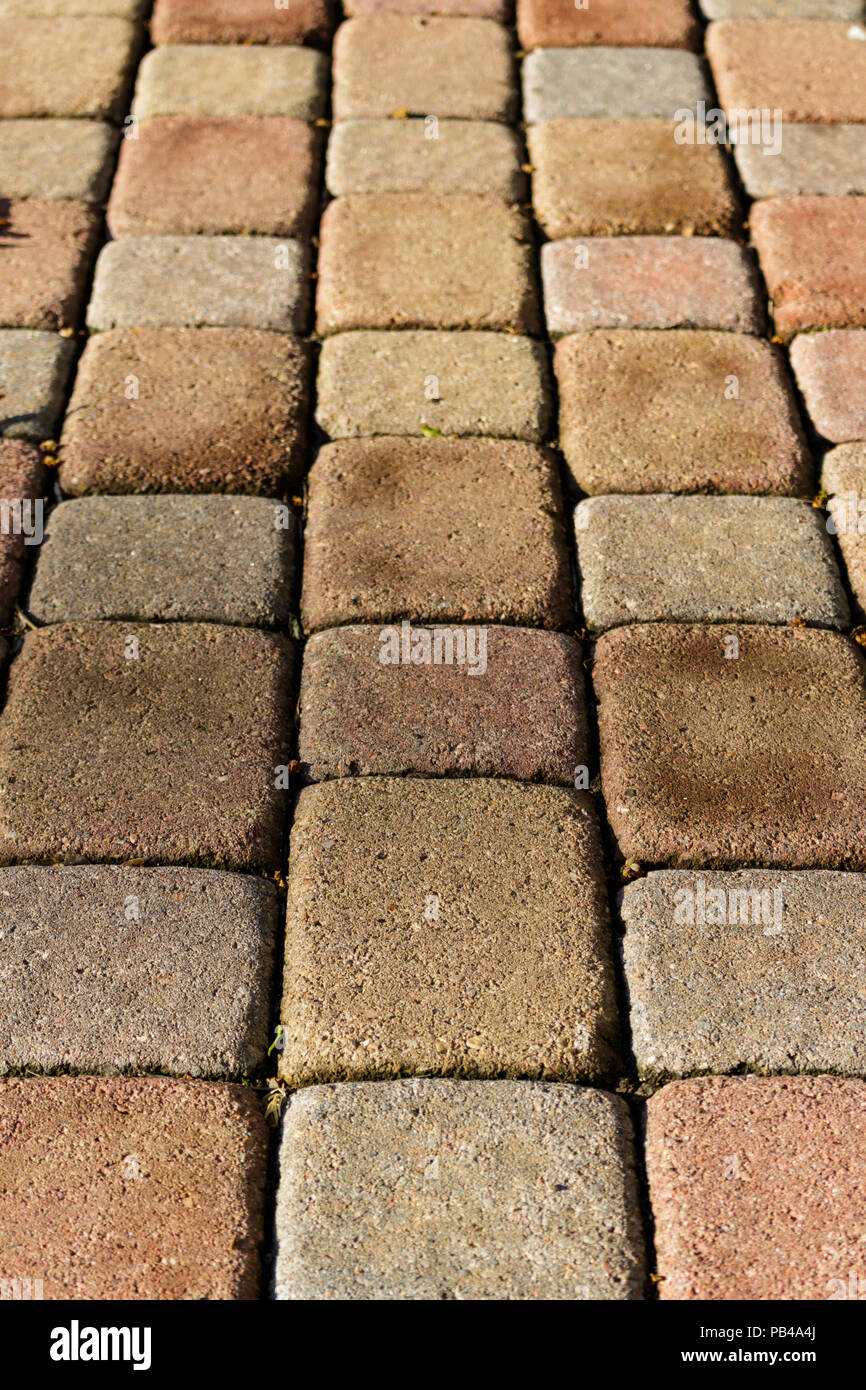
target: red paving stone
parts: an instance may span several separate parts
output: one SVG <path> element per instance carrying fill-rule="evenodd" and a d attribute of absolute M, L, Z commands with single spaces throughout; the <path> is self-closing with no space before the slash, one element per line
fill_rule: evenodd
<path fill-rule="evenodd" d="M 28 199 L 0 201 L 0 249 L 4 270 L 0 293 L 0 327 L 55 330 L 77 325 L 86 297 L 88 279 L 96 253 L 100 232 L 100 214 L 88 205 L 69 201 Z"/>
<path fill-rule="evenodd" d="M 538 47 L 562 47 L 582 45 L 679 47 L 693 49 L 700 46 L 700 29 L 688 0 L 592 0 L 580 7 L 572 0 L 517 0 L 517 26 L 520 43 L 526 49 Z"/>
<path fill-rule="evenodd" d="M 866 197 L 803 197 L 758 201 L 750 211 L 751 232 L 772 302 L 776 333 L 786 338 L 799 330 L 866 327 Z"/>
<path fill-rule="evenodd" d="M 722 107 L 728 110 L 753 110 L 780 111 L 784 121 L 827 122 L 866 121 L 866 42 L 856 32 L 858 27 L 839 22 L 805 21 L 741 21 L 712 23 L 707 32 L 706 46 Z"/>
<path fill-rule="evenodd" d="M 19 440 L 1 439 L 0 444 L 0 565 L 0 626 L 5 626 L 10 620 L 28 555 L 35 556 L 42 529 L 41 511 L 35 505 L 36 500 L 44 497 L 46 477 L 41 451 L 31 445 Z M 28 531 L 32 544 L 27 543 Z"/>
<path fill-rule="evenodd" d="M 225 43 L 313 44 L 319 46 L 326 44 L 333 27 L 335 3 L 330 0 L 290 0 L 289 4 L 279 6 L 259 0 L 211 0 L 204 6 L 197 0 L 156 0 L 151 23 L 151 33 L 154 44 Z"/>
<path fill-rule="evenodd" d="M 790 352 L 792 367 L 813 424 L 818 433 L 834 443 L 866 439 L 866 331 L 831 330 L 827 332 L 799 336 L 792 342 Z"/>

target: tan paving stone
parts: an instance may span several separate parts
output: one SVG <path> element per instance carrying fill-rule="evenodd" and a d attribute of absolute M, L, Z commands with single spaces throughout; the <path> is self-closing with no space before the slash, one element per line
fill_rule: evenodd
<path fill-rule="evenodd" d="M 13 199 L 34 198 L 100 203 L 104 202 L 111 181 L 113 158 L 117 143 L 117 133 L 108 123 L 73 119 L 21 119 L 0 121 L 0 197 Z"/>
<path fill-rule="evenodd" d="M 74 17 L 64 8 L 64 14 L 31 17 L 0 11 L 0 50 L 4 58 L 0 78 L 0 118 L 21 117 L 87 117 L 120 122 L 127 108 L 129 91 L 142 40 L 140 27 L 120 17 Z"/>
<path fill-rule="evenodd" d="M 328 190 L 335 196 L 350 194 L 426 192 L 434 196 L 476 194 L 511 203 L 524 200 L 528 181 L 521 167 L 524 160 L 517 132 L 494 121 L 441 120 L 436 117 L 401 120 L 383 119 L 362 119 L 339 121 L 332 128 L 328 148 L 326 179 Z"/>
<path fill-rule="evenodd" d="M 161 116 L 275 116 L 305 120 L 324 118 L 327 108 L 328 64 L 324 55 L 312 49 L 287 46 L 199 45 L 173 45 L 157 48 L 144 56 L 138 74 L 132 113 L 139 119 Z"/>

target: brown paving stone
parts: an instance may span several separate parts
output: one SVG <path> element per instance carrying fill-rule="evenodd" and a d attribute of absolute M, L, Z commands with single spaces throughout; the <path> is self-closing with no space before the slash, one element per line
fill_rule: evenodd
<path fill-rule="evenodd" d="M 75 326 L 86 296 L 88 279 L 97 248 L 101 224 L 100 213 L 86 205 L 69 201 L 27 199 L 23 200 L 0 200 L 0 262 L 4 270 L 0 287 L 0 327 L 52 330 Z"/>
<path fill-rule="evenodd" d="M 41 515 L 32 503 L 45 495 L 46 474 L 40 450 L 20 440 L 0 439 L 0 587 L 0 626 L 8 625 L 20 586 L 24 566 L 35 554 L 34 546 L 41 538 Z"/>
<path fill-rule="evenodd" d="M 141 29 L 124 18 L 58 16 L 16 17 L 0 15 L 0 50 L 4 59 L 0 76 L 0 117 L 86 117 L 120 121 L 126 111 L 134 67 L 141 44 Z"/>
<path fill-rule="evenodd" d="M 688 0 L 592 0 L 580 8 L 571 0 L 517 0 L 517 22 L 518 36 L 523 49 L 588 45 L 656 46 L 666 48 L 699 48 L 701 32 Z"/>
<path fill-rule="evenodd" d="M 849 583 L 861 610 L 866 611 L 866 442 L 840 444 L 825 455 L 820 485 L 829 494 L 827 526 L 836 537 L 847 568 Z"/>
<path fill-rule="evenodd" d="M 317 330 L 323 336 L 343 330 L 380 328 L 487 329 L 537 333 L 540 327 L 530 230 L 524 211 L 468 196 L 433 199 L 424 194 L 355 195 L 335 200 L 326 210 L 321 223 L 321 244 L 318 263 Z"/>
<path fill-rule="evenodd" d="M 136 139 L 124 140 L 107 214 L 108 226 L 113 236 L 137 235 L 250 233 L 293 236 L 309 235 L 317 212 L 322 132 L 302 121 L 272 117 L 191 118 L 178 116 L 158 118 L 139 123 Z"/>
<path fill-rule="evenodd" d="M 707 32 L 706 47 L 723 109 L 781 110 L 784 121 L 829 122 L 866 121 L 866 44 L 851 31 L 857 27 L 842 22 L 782 19 L 775 21 L 725 21 L 711 24 Z"/>
<path fill-rule="evenodd" d="M 571 473 L 582 490 L 591 494 L 707 491 L 806 495 L 812 488 L 812 469 L 783 357 L 777 348 L 750 336 L 725 332 L 674 330 L 664 333 L 631 330 L 578 333 L 558 342 L 554 359 L 560 398 L 560 443 Z M 732 395 L 734 377 L 738 396 Z"/>
<path fill-rule="evenodd" d="M 814 426 L 818 433 L 835 443 L 866 439 L 866 331 L 832 330 L 828 332 L 799 336 L 792 342 L 790 352 L 792 367 Z"/>
<path fill-rule="evenodd" d="M 63 1076 L 4 1080 L 0 1090 L 0 1278 L 42 1278 L 45 1299 L 191 1299 L 248 1300 L 258 1298 L 268 1134 L 257 1097 L 241 1086 L 175 1081 L 159 1077 L 107 1079 Z"/>
<path fill-rule="evenodd" d="M 151 25 L 152 40 L 157 45 L 236 43 L 303 44 L 326 45 L 332 29 L 334 7 L 330 0 L 291 0 L 288 5 L 279 7 L 270 0 L 211 0 L 203 7 L 199 0 L 156 0 Z"/>
<path fill-rule="evenodd" d="M 750 215 L 751 232 L 773 304 L 776 333 L 787 338 L 799 330 L 866 327 L 866 197 L 805 197 L 770 199 L 753 204 Z"/>
<path fill-rule="evenodd" d="M 364 626 L 342 627 L 315 634 L 306 644 L 301 682 L 299 759 L 313 780 L 357 774 L 482 775 L 575 785 L 577 767 L 589 765 L 581 645 L 563 634 L 508 627 L 420 629 L 406 624 L 398 629 Z M 439 663 L 433 639 L 439 632 Z M 428 642 L 432 660 L 424 661 Z"/>
<path fill-rule="evenodd" d="M 662 1299 L 826 1300 L 851 1297 L 848 1283 L 853 1270 L 856 1284 L 865 1277 L 863 1232 L 866 1221 L 866 1086 L 862 1081 L 827 1077 L 711 1077 L 674 1083 L 653 1096 L 647 1104 L 647 1162 Z"/>
<path fill-rule="evenodd" d="M 66 493 L 113 492 L 241 492 L 280 496 L 302 471 L 309 378 L 309 353 L 305 346 L 285 334 L 243 329 L 181 328 L 122 329 L 90 337 L 83 353 L 62 435 L 60 483 Z"/>
<path fill-rule="evenodd" d="M 295 813 L 290 861 L 281 1073 L 292 1084 L 410 1074 L 597 1079 L 613 1066 L 616 1023 L 602 852 L 593 803 L 585 793 L 492 780 L 423 781 L 416 779 L 366 778 L 324 783 L 301 792 Z"/>
<path fill-rule="evenodd" d="M 866 830 L 862 810 L 866 787 L 866 663 L 861 649 L 839 633 L 806 628 L 648 624 L 627 626 L 605 634 L 597 644 L 593 678 L 599 706 L 602 782 L 608 819 L 622 855 L 645 865 L 731 867 L 751 863 L 782 867 L 866 868 Z"/>
<path fill-rule="evenodd" d="M 534 627 L 568 627 L 573 621 L 573 606 L 558 468 L 549 451 L 518 441 L 382 438 L 371 440 L 343 440 L 323 447 L 310 473 L 301 611 L 308 632 L 352 622 L 388 622 L 405 617 L 421 623 L 466 622 L 501 622 Z"/>
<path fill-rule="evenodd" d="M 11 669 L 7 704 L 0 719 L 0 857 L 5 861 L 150 861 L 273 872 L 280 862 L 284 794 L 275 788 L 276 768 L 286 762 L 293 649 L 284 638 L 271 633 L 202 624 L 141 625 L 121 623 L 63 624 L 29 633 Z"/>

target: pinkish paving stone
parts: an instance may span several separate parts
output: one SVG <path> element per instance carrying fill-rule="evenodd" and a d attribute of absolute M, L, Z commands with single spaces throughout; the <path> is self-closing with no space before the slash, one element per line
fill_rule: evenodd
<path fill-rule="evenodd" d="M 831 1076 L 745 1077 L 687 1079 L 665 1087 L 647 1102 L 647 1166 L 662 1298 L 668 1300 L 836 1300 L 861 1297 L 866 1278 L 863 1233 L 866 1222 L 866 1083 Z"/>
<path fill-rule="evenodd" d="M 517 0 L 517 28 L 520 42 L 524 49 L 586 45 L 632 46 L 655 46 L 665 48 L 699 48 L 701 32 L 688 0 L 592 0 L 579 6 L 572 0 Z"/>
<path fill-rule="evenodd" d="M 156 0 L 151 25 L 152 40 L 157 45 L 240 43 L 299 44 L 326 45 L 333 26 L 334 4 L 329 0 L 289 0 L 288 4 L 277 4 L 270 0 L 212 0 L 203 6 L 200 0 Z"/>
<path fill-rule="evenodd" d="M 751 232 L 773 305 L 774 322 L 778 334 L 786 339 L 799 330 L 866 327 L 866 196 L 852 197 L 803 197 L 771 199 L 753 204 L 750 215 Z"/>
<path fill-rule="evenodd" d="M 0 76 L 0 117 L 88 117 L 119 122 L 126 111 L 134 68 L 142 40 L 141 28 L 123 18 L 99 16 L 75 17 L 64 6 L 64 14 L 29 16 L 0 11 L 0 53 L 4 54 Z"/>
<path fill-rule="evenodd" d="M 76 326 L 86 296 L 87 286 L 101 231 L 101 215 L 92 207 L 72 201 L 26 199 L 0 201 L 0 252 L 4 271 L 0 293 L 0 327 L 51 330 Z"/>
<path fill-rule="evenodd" d="M 0 439 L 0 516 L 3 524 L 0 528 L 0 626 L 4 627 L 10 622 L 13 606 L 19 590 L 28 551 L 32 557 L 42 538 L 42 503 L 37 501 L 45 496 L 46 474 L 40 451 L 32 445 L 16 439 Z"/>
<path fill-rule="evenodd" d="M 709 238 L 642 236 L 636 237 L 587 238 L 546 243 L 541 249 L 541 265 L 547 326 L 552 337 L 594 328 L 632 328 L 665 329 L 680 327 L 709 328 L 758 333 L 763 329 L 764 315 L 755 267 L 749 251 L 731 241 Z"/>
<path fill-rule="evenodd" d="M 786 19 L 775 21 L 725 21 L 711 24 L 707 32 L 706 48 L 723 109 L 780 111 L 785 121 L 825 122 L 857 122 L 866 120 L 866 28 L 839 22 L 812 20 L 799 22 Z"/>
<path fill-rule="evenodd" d="M 866 612 L 866 442 L 840 444 L 825 455 L 820 486 L 829 494 L 827 528 L 836 537 L 847 569 L 850 586 L 862 612 Z"/>
<path fill-rule="evenodd" d="M 797 336 L 792 343 L 790 351 L 791 363 L 800 389 L 817 432 L 834 443 L 866 439 L 866 332 L 854 330 L 832 330 L 828 332 Z"/>
<path fill-rule="evenodd" d="M 343 9 L 347 16 L 363 16 L 384 13 L 488 18 L 504 23 L 511 19 L 513 12 L 513 0 L 344 0 Z"/>

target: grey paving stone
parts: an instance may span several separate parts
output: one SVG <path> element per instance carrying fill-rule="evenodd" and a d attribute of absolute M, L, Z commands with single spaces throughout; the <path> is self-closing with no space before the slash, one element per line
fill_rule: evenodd
<path fill-rule="evenodd" d="M 864 16 L 864 0 L 699 0 L 700 7 L 705 16 L 711 20 L 735 19 L 828 20 L 861 20 Z"/>
<path fill-rule="evenodd" d="M 798 618 L 827 626 L 846 627 L 851 619 L 822 514 L 806 502 L 791 498 L 676 496 L 596 496 L 579 503 L 575 520 L 584 617 L 589 629 L 602 630 L 626 623 L 651 621 L 789 623 Z"/>
<path fill-rule="evenodd" d="M 305 245 L 295 240 L 263 237 L 199 236 L 147 236 L 126 238 L 106 245 L 99 256 L 86 320 L 92 331 L 153 326 L 180 327 L 209 326 L 270 329 L 286 332 L 302 332 L 306 326 L 309 297 L 308 256 Z"/>
<path fill-rule="evenodd" d="M 546 355 L 540 343 L 515 335 L 479 331 L 445 332 L 423 331 L 359 331 L 335 335 L 324 342 L 320 358 L 317 394 L 317 421 L 330 438 L 383 435 L 421 435 L 424 428 L 438 430 L 442 435 L 483 436 L 544 442 L 552 426 L 552 404 Z"/>
<path fill-rule="evenodd" d="M 43 623 L 122 619 L 145 621 L 194 621 L 269 627 L 285 623 L 289 616 L 295 576 L 295 529 L 281 527 L 286 508 L 264 498 L 180 495 L 91 497 L 62 502 L 49 516 L 28 605 L 32 617 Z"/>
<path fill-rule="evenodd" d="M 207 870 L 100 866 L 51 867 L 29 866 L 0 868 L 0 932 L 3 944 L 0 1023 L 0 1070 L 114 1072 L 130 1069 L 198 1076 L 241 1075 L 263 1064 L 268 1043 L 270 981 L 278 916 L 275 888 L 265 880 Z"/>
<path fill-rule="evenodd" d="M 68 379 L 76 349 L 74 341 L 46 331 L 13 329 L 0 331 L 0 435 L 9 438 L 27 439 L 42 443 L 52 437 L 63 406 Z"/>
<path fill-rule="evenodd" d="M 111 179 L 112 163 L 118 139 L 117 133 L 108 123 L 70 119 L 20 119 L 0 121 L 0 196 L 14 198 L 66 199 L 75 201 L 101 203 L 105 200 Z"/>
<path fill-rule="evenodd" d="M 692 53 L 674 49 L 594 47 L 584 48 L 540 48 L 529 54 L 523 61 L 523 86 L 525 118 L 530 124 L 562 117 L 662 117 L 671 119 L 680 108 L 694 108 L 699 99 L 712 103 L 702 61 Z"/>
<path fill-rule="evenodd" d="M 313 1087 L 293 1095 L 284 1122 L 278 1191 L 276 1293 L 278 1299 L 638 1299 L 643 1291 L 643 1254 L 629 1115 L 622 1099 L 595 1091 L 541 1083 L 426 1080 Z"/>
<path fill-rule="evenodd" d="M 325 183 L 334 196 L 356 193 L 423 192 L 439 195 L 478 194 L 514 203 L 525 197 L 527 181 L 521 167 L 522 155 L 518 133 L 501 123 L 455 119 L 443 120 L 429 115 L 426 119 L 356 119 L 337 122 L 332 129 L 328 149 Z"/>
<path fill-rule="evenodd" d="M 748 193 L 753 199 L 779 196 L 816 195 L 835 196 L 866 193 L 866 140 L 863 126 L 856 124 L 810 124 L 790 122 L 784 123 L 781 148 L 778 153 L 769 154 L 761 146 L 743 143 L 735 146 L 734 152 L 739 172 Z"/>
<path fill-rule="evenodd" d="M 849 442 L 831 450 L 825 455 L 821 479 L 822 488 L 829 494 L 827 525 L 836 538 L 846 566 L 850 586 L 861 611 L 866 612 L 866 442 Z"/>
<path fill-rule="evenodd" d="M 125 19 L 109 17 L 74 17 L 65 12 L 61 15 L 28 17 L 0 12 L 0 51 L 4 55 L 0 75 L 0 117 L 90 117 L 120 122 L 126 110 L 134 67 L 142 42 L 142 29 Z"/>
<path fill-rule="evenodd" d="M 156 116 L 179 115 L 223 116 L 271 115 L 313 120 L 326 114 L 328 65 L 326 57 L 313 49 L 287 46 L 177 45 L 159 47 L 146 55 L 139 69 L 132 114 L 141 119 Z"/>

